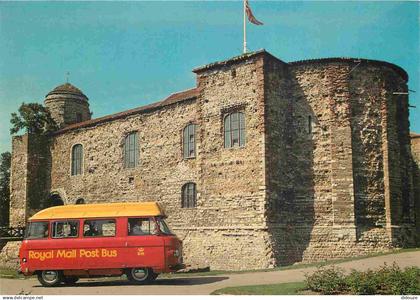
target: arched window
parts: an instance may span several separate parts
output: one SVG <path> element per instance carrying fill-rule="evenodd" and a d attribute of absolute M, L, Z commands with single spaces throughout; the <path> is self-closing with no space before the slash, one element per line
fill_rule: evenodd
<path fill-rule="evenodd" d="M 54 192 L 49 195 L 48 200 L 47 207 L 57 206 L 64 205 L 64 202 L 61 197 L 58 193 Z"/>
<path fill-rule="evenodd" d="M 195 142 L 195 131 L 196 125 L 194 124 L 189 124 L 184 128 L 183 133 L 183 156 L 184 158 L 188 158 L 195 157 L 195 147 L 196 149 Z"/>
<path fill-rule="evenodd" d="M 75 204 L 85 204 L 85 200 L 82 198 L 80 198 L 76 200 Z"/>
<path fill-rule="evenodd" d="M 240 146 L 245 146 L 245 132 L 246 134 L 245 125 L 245 114 L 241 112 L 236 112 L 227 115 L 224 119 L 224 142 L 225 148 L 228 148 Z"/>
<path fill-rule="evenodd" d="M 191 208 L 196 207 L 196 184 L 191 182 L 184 184 L 182 188 L 182 200 L 181 207 L 184 208 Z"/>
<path fill-rule="evenodd" d="M 137 166 L 138 162 L 138 151 L 139 153 L 138 143 L 137 132 L 134 132 L 129 134 L 125 137 L 123 154 L 124 152 L 124 167 L 127 168 L 134 168 Z"/>
<path fill-rule="evenodd" d="M 71 175 L 78 175 L 82 174 L 83 160 L 83 146 L 80 144 L 76 144 L 78 145 L 74 145 L 72 149 L 71 168 Z"/>

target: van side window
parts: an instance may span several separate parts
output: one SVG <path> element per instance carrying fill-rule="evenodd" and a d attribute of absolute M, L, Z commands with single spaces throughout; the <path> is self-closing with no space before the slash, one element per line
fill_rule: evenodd
<path fill-rule="evenodd" d="M 29 222 L 25 233 L 25 239 L 38 239 L 47 238 L 49 234 L 48 225 L 50 224 L 47 222 Z"/>
<path fill-rule="evenodd" d="M 115 220 L 111 219 L 104 220 L 102 219 L 100 220 L 85 220 L 83 228 L 83 235 L 86 237 L 108 237 L 115 236 L 116 232 L 116 227 Z"/>
<path fill-rule="evenodd" d="M 132 236 L 135 235 L 135 236 L 142 235 L 152 235 L 157 233 L 156 223 L 155 223 L 153 219 L 149 218 L 128 218 L 128 235 Z"/>
<path fill-rule="evenodd" d="M 77 221 L 56 221 L 52 223 L 52 238 L 65 238 L 76 237 L 78 236 L 78 232 L 79 222 Z"/>

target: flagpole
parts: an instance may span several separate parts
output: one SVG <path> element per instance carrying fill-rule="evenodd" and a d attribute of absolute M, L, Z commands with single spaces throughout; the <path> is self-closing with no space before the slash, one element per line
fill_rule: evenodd
<path fill-rule="evenodd" d="M 245 1 L 247 0 L 243 0 L 243 30 L 244 40 L 243 49 L 243 53 L 247 53 L 247 49 L 246 36 L 246 5 Z"/>

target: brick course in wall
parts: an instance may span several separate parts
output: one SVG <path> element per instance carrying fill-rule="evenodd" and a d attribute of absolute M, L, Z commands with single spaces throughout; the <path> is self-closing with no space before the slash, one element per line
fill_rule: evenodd
<path fill-rule="evenodd" d="M 41 199 L 28 201 L 28 190 L 38 185 L 38 199 L 50 194 L 59 195 L 65 204 L 72 204 L 81 197 L 88 203 L 122 201 L 158 201 L 165 207 L 170 225 L 184 243 L 184 257 L 187 264 L 214 269 L 253 269 L 304 261 L 313 261 L 358 255 L 413 244 L 416 216 L 415 179 L 411 172 L 411 159 L 408 126 L 408 103 L 406 98 L 393 95 L 394 91 L 406 91 L 407 74 L 400 68 L 386 62 L 346 59 L 325 59 L 285 63 L 263 50 L 194 69 L 197 79 L 197 88 L 174 94 L 158 103 L 113 115 L 91 120 L 85 101 L 83 122 L 75 123 L 71 120 L 42 144 L 44 152 L 28 144 L 26 136 L 14 138 L 12 165 L 12 217 L 15 223 L 23 223 L 35 207 L 32 203 L 39 203 L 38 209 L 48 205 Z M 225 148 L 223 120 L 231 112 L 245 113 L 246 142 L 244 147 Z M 138 132 L 139 162 L 135 168 L 125 169 L 123 163 L 124 137 L 131 132 Z M 189 124 L 196 124 L 196 156 L 184 160 L 182 152 L 182 130 Z M 197 191 L 197 207 L 181 208 L 181 187 L 188 182 L 195 182 Z M 53 116 L 74 115 L 73 102 L 64 108 L 59 106 L 67 101 L 64 93 L 56 102 L 50 97 L 47 102 Z M 71 150 L 76 143 L 83 146 L 82 175 L 71 176 Z M 29 155 L 36 155 L 32 168 L 26 165 Z"/>

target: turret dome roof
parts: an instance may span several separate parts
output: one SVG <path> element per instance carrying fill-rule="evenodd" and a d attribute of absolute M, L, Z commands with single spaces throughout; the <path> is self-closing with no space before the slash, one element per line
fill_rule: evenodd
<path fill-rule="evenodd" d="M 87 96 L 79 89 L 73 85 L 68 82 L 58 86 L 48 93 L 46 96 L 57 94 L 69 94 L 79 96 L 81 96 L 87 99 Z"/>

